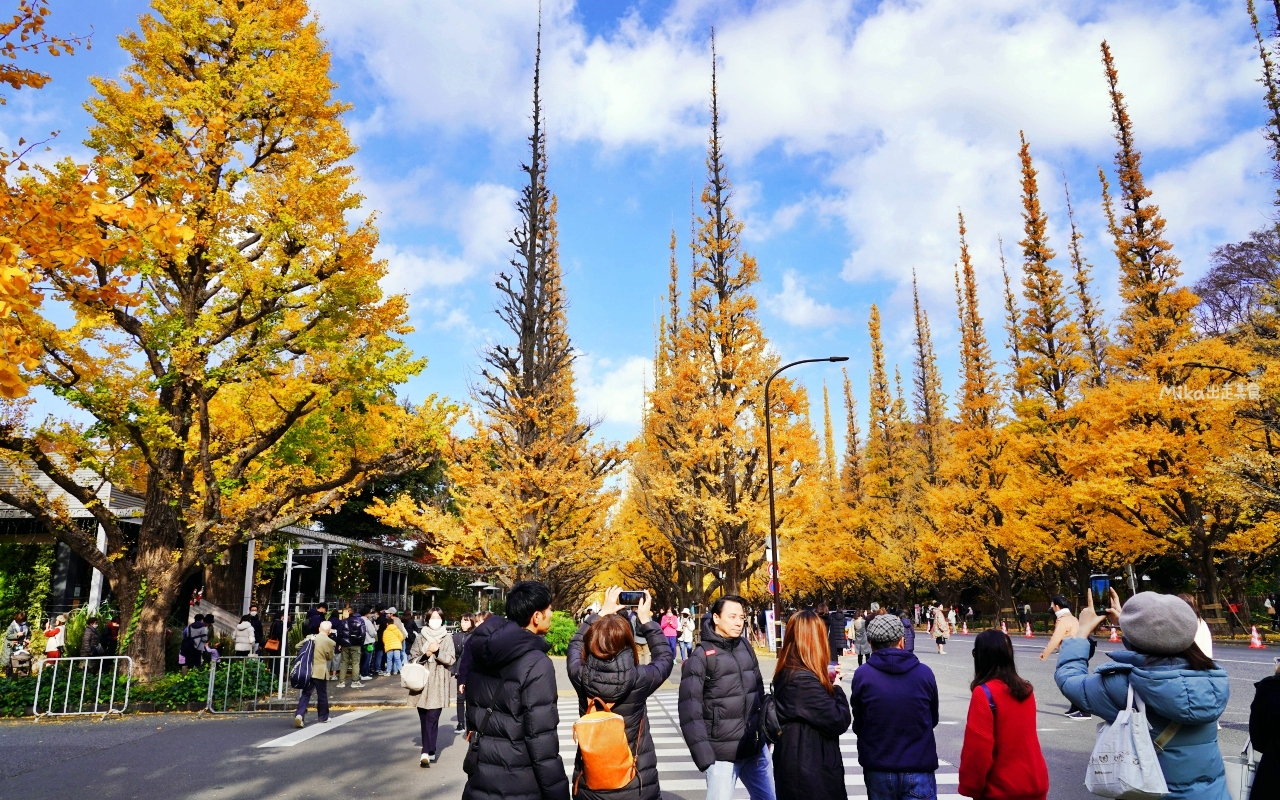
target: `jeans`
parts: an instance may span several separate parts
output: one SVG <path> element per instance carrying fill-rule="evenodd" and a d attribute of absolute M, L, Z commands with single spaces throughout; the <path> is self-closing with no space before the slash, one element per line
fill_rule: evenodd
<path fill-rule="evenodd" d="M 422 753 L 434 754 L 437 752 L 438 732 L 438 723 L 443 709 L 427 709 L 417 708 L 421 729 Z"/>
<path fill-rule="evenodd" d="M 352 683 L 358 681 L 361 675 L 359 671 L 361 663 L 362 646 L 345 646 L 340 654 L 340 664 L 337 672 L 339 682 L 346 681 L 346 674 L 350 671 Z"/>
<path fill-rule="evenodd" d="M 393 675 L 398 674 L 403 664 L 403 650 L 396 649 L 386 651 L 387 659 L 387 671 Z"/>
<path fill-rule="evenodd" d="M 329 705 L 327 693 L 327 681 L 324 679 L 312 678 L 306 688 L 302 690 L 298 703 L 296 715 L 305 718 L 312 692 L 315 691 L 317 698 L 317 708 L 318 716 L 321 722 L 327 721 L 329 717 Z"/>
<path fill-rule="evenodd" d="M 867 800 L 936 800 L 937 796 L 936 778 L 933 772 L 916 773 L 864 771 L 863 775 L 867 792 Z"/>
<path fill-rule="evenodd" d="M 360 676 L 372 676 L 371 667 L 371 663 L 373 652 L 367 644 L 360 649 Z"/>
<path fill-rule="evenodd" d="M 693 643 L 691 642 L 679 641 L 680 660 L 687 660 L 690 656 L 692 651 Z"/>
<path fill-rule="evenodd" d="M 721 761 L 714 762 L 705 773 L 707 787 L 706 800 L 732 800 L 736 783 L 740 780 L 748 792 L 751 800 L 774 800 L 775 796 L 772 766 L 768 748 L 762 747 L 757 756 L 735 762 Z"/>
<path fill-rule="evenodd" d="M 666 639 L 671 649 L 674 657 L 677 653 L 677 637 L 673 636 L 667 636 Z"/>

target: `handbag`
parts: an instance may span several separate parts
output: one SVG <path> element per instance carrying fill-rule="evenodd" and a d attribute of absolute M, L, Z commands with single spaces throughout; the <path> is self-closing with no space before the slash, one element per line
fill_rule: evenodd
<path fill-rule="evenodd" d="M 487 726 L 488 721 L 494 709 L 490 706 L 479 728 L 468 733 L 468 748 L 463 760 L 463 772 L 469 776 L 474 774 L 479 764 L 479 752 L 483 729 Z"/>
<path fill-rule="evenodd" d="M 411 695 L 418 695 L 426 688 L 429 672 L 419 661 L 413 661 L 402 666 L 400 674 L 402 688 L 407 689 Z"/>
<path fill-rule="evenodd" d="M 1233 800 L 1250 800 L 1251 790 L 1255 775 L 1257 764 L 1260 757 L 1258 753 L 1254 751 L 1249 740 L 1239 755 L 1223 757 L 1228 790 Z"/>
<path fill-rule="evenodd" d="M 778 715 L 776 701 L 772 691 L 765 695 L 761 712 L 761 733 L 766 743 L 770 745 L 776 745 L 780 742 L 783 731 Z"/>
<path fill-rule="evenodd" d="M 1149 731 L 1144 702 L 1129 685 L 1126 704 L 1111 724 L 1099 723 L 1096 743 L 1090 757 L 1085 778 L 1085 787 L 1092 793 L 1099 796 L 1124 800 L 1156 800 L 1169 792 Z M 1178 726 L 1174 723 L 1162 733 L 1159 739 L 1162 747 L 1176 732 Z"/>
<path fill-rule="evenodd" d="M 278 651 L 280 647 L 280 640 L 276 638 L 272 638 L 267 640 L 261 649 L 268 650 L 273 650 Z"/>

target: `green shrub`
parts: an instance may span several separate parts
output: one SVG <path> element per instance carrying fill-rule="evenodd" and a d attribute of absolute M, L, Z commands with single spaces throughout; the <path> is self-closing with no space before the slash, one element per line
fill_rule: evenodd
<path fill-rule="evenodd" d="M 551 644 L 550 654 L 555 655 L 565 655 L 570 641 L 577 630 L 577 625 L 568 613 L 560 611 L 554 611 L 550 629 L 545 638 Z"/>

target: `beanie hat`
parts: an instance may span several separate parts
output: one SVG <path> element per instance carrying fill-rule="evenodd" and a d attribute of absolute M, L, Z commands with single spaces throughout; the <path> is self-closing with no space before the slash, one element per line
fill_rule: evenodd
<path fill-rule="evenodd" d="M 1123 605 L 1120 622 L 1124 637 L 1135 650 L 1148 655 L 1175 655 L 1184 651 L 1193 644 L 1199 622 L 1195 613 L 1187 603 L 1176 596 L 1147 591 L 1134 595 Z"/>
<path fill-rule="evenodd" d="M 905 636 L 905 629 L 900 619 L 893 615 L 881 615 L 872 619 L 868 625 L 867 636 L 870 642 L 878 644 L 885 644 L 897 642 Z"/>

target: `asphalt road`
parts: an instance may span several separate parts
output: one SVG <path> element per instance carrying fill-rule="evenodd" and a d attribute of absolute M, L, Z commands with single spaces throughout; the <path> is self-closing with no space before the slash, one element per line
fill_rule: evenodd
<path fill-rule="evenodd" d="M 447 710 L 442 720 L 440 761 L 429 770 L 418 767 L 418 722 L 414 709 L 386 708 L 373 711 L 337 711 L 328 727 L 315 724 L 314 709 L 303 732 L 324 731 L 290 746 L 260 746 L 295 733 L 284 715 L 201 717 L 191 714 L 137 714 L 102 722 L 83 720 L 0 722 L 0 798 L 43 796 L 70 791 L 76 796 L 104 800 L 120 798 L 178 798 L 196 800 L 270 798 L 458 798 L 463 788 L 462 748 L 452 732 L 453 709 Z M 1050 767 L 1051 798 L 1068 800 L 1092 798 L 1082 786 L 1084 765 L 1093 742 L 1096 721 L 1075 721 L 1061 716 L 1068 706 L 1052 682 L 1053 659 L 1043 663 L 1036 657 L 1045 639 L 1032 642 L 1016 638 L 1021 673 L 1035 684 L 1040 716 L 1039 737 Z M 953 638 L 944 657 L 933 652 L 932 643 L 921 637 L 918 656 L 935 671 L 940 686 L 942 723 L 936 731 L 940 757 L 953 765 L 959 762 L 972 671 L 969 638 Z M 1219 734 L 1224 753 L 1237 752 L 1244 745 L 1254 682 L 1274 672 L 1273 649 L 1258 651 L 1219 645 L 1215 656 L 1231 675 L 1232 697 Z M 570 706 L 571 690 L 558 660 L 562 708 Z M 684 790 L 666 797 L 700 798 L 701 792 Z M 665 690 L 675 691 L 679 667 Z M 1103 644 L 1095 665 L 1112 645 Z M 846 682 L 853 660 L 845 658 Z M 953 784 L 939 787 L 941 792 L 955 792 Z M 851 784 L 851 797 L 862 793 Z M 761 665 L 771 675 L 772 662 Z M 338 725 L 348 712 L 353 719 Z"/>

